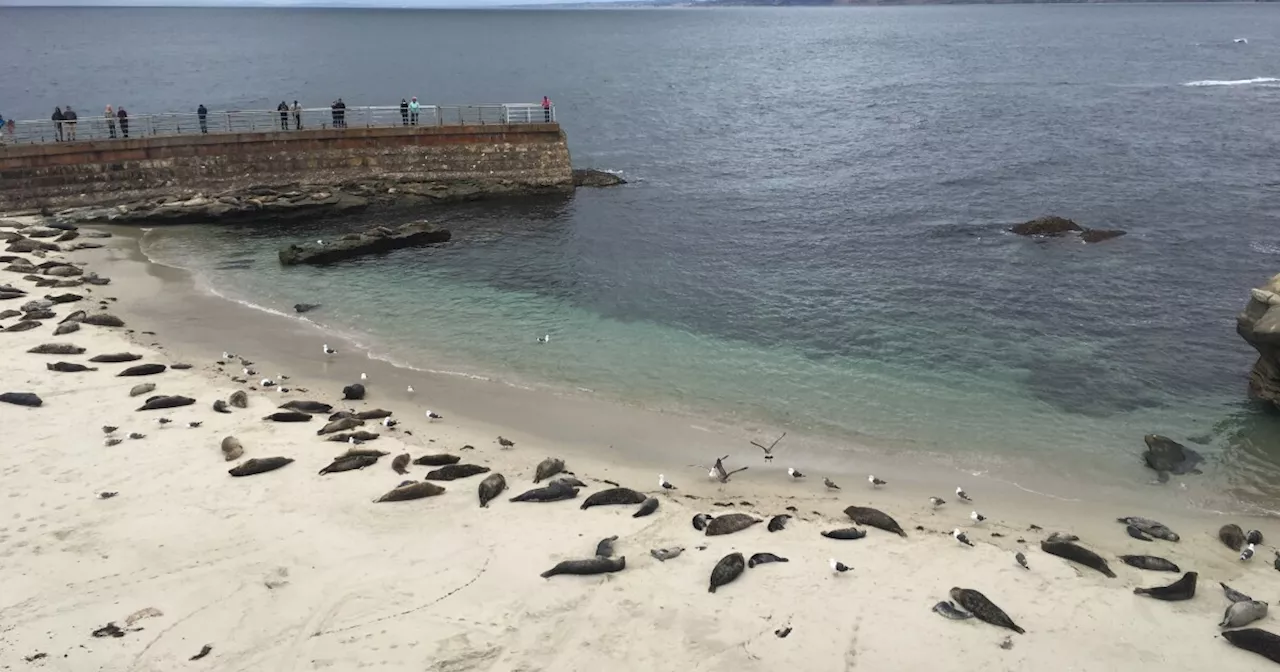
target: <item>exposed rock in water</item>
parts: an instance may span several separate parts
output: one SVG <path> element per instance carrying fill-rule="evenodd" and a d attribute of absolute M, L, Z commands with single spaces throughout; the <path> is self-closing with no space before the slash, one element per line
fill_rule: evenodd
<path fill-rule="evenodd" d="M 426 222 L 413 222 L 394 229 L 378 226 L 357 234 L 349 234 L 338 239 L 290 245 L 279 250 L 279 259 L 283 265 L 308 264 L 326 264 L 372 254 L 408 247 L 447 242 L 451 236 L 450 232 Z"/>
<path fill-rule="evenodd" d="M 1103 241 L 1125 235 L 1128 232 L 1121 230 L 1093 229 L 1085 229 L 1081 235 L 1081 239 L 1086 243 L 1094 243 Z"/>
<path fill-rule="evenodd" d="M 626 181 L 619 176 L 608 172 L 591 169 L 574 169 L 572 172 L 573 181 L 575 187 L 608 187 L 626 184 Z"/>
<path fill-rule="evenodd" d="M 1013 234 L 1028 236 L 1056 236 L 1071 232 L 1080 232 L 1084 230 L 1072 220 L 1054 216 L 1045 216 L 1013 226 L 1010 230 Z"/>
<path fill-rule="evenodd" d="M 1259 352 L 1259 356 L 1250 373 L 1248 391 L 1252 397 L 1268 402 L 1280 410 L 1280 307 L 1280 275 L 1276 275 L 1260 287 L 1251 290 L 1250 299 L 1245 309 L 1237 318 L 1237 333 Z"/>
<path fill-rule="evenodd" d="M 320 307 L 320 304 L 299 303 L 294 305 L 295 311 L 300 314 L 305 313 Z"/>

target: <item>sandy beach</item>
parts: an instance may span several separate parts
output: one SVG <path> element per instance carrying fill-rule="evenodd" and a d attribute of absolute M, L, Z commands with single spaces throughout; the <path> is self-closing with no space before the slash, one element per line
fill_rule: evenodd
<path fill-rule="evenodd" d="M 1 334 L 0 392 L 33 392 L 44 401 L 37 409 L 0 403 L 8 447 L 0 481 L 6 501 L 0 524 L 0 669 L 95 670 L 593 670 L 609 667 L 656 670 L 965 670 L 1268 669 L 1273 663 L 1223 641 L 1218 624 L 1227 605 L 1219 581 L 1267 602 L 1277 581 L 1272 543 L 1280 534 L 1273 520 L 1216 515 L 1185 504 L 1195 482 L 1177 478 L 1167 487 L 1098 492 L 1041 474 L 1036 493 L 907 458 L 841 464 L 789 436 L 771 465 L 745 441 L 773 429 L 734 430 L 641 410 L 399 370 L 331 340 L 339 355 L 322 355 L 323 333 L 194 292 L 176 271 L 140 261 L 135 240 L 117 235 L 102 249 L 17 255 L 35 263 L 64 258 L 112 279 L 110 285 L 47 289 L 13 272 L 0 280 L 30 294 L 0 303 L 1 311 L 50 294 L 77 293 L 84 300 L 52 306 L 56 317 L 29 331 Z M 348 446 L 317 435 L 328 414 L 293 424 L 263 420 L 288 400 L 313 400 L 356 411 L 386 408 L 399 423 L 362 445 L 389 453 L 365 469 L 319 475 Z M 443 495 L 410 501 L 374 503 L 404 480 L 421 481 L 431 467 L 411 466 L 403 477 L 390 464 L 399 454 L 449 453 L 504 475 L 508 488 L 485 509 L 477 504 L 481 475 L 445 482 Z M 930 611 L 954 586 L 980 590 L 1027 632 L 1020 634 L 975 619 L 950 621 Z M 1133 588 L 1169 585 L 1181 574 L 1138 570 L 1119 561 L 1121 554 L 1154 554 L 1199 574 L 1199 591 L 1191 601 L 1165 602 L 1134 594 Z M 574 500 L 545 503 L 507 501 L 532 487 L 536 464 L 556 456 L 586 485 Z M 593 558 L 598 541 L 614 535 L 626 569 L 596 576 L 538 576 L 561 561 Z M 1115 579 L 1041 551 L 1039 543 L 1054 530 L 1074 534 L 1108 561 Z M 907 536 L 872 529 L 860 540 L 830 540 L 819 533 L 853 525 L 841 511 L 851 505 L 876 507 L 897 519 Z M 690 524 L 697 513 L 794 516 L 782 531 L 769 532 L 763 522 L 733 534 L 707 537 Z M 636 506 L 579 507 L 608 480 L 659 499 L 655 514 L 633 519 Z M 275 471 L 234 479 L 219 447 L 227 435 L 242 441 L 245 459 L 284 456 L 295 461 Z M 722 556 L 773 552 L 790 560 L 756 566 L 711 594 L 708 579 Z M 1268 535 L 1252 562 L 1242 562 L 1216 538 L 1227 521 Z M 1182 535 L 1179 543 L 1130 539 L 1116 516 L 1154 517 Z M 121 328 L 89 326 L 55 338 L 54 325 L 75 310 L 104 310 L 125 320 Z M 131 386 L 154 382 L 155 394 L 192 396 L 192 406 L 137 411 L 149 394 L 130 398 Z M 688 464 L 728 454 L 728 468 L 751 467 L 722 484 Z M 142 378 L 116 375 L 139 362 L 193 365 Z M 248 408 L 218 414 L 211 405 L 239 390 L 248 391 Z M 258 374 L 239 384 L 240 361 L 217 364 L 224 349 L 250 360 Z M 345 403 L 339 390 L 369 374 L 367 399 Z M 42 343 L 68 343 L 85 349 L 80 355 L 30 354 Z M 91 364 L 91 356 L 121 351 L 143 356 L 135 362 Z M 256 382 L 288 373 L 288 394 L 261 388 Z M 67 373 L 46 368 L 61 360 L 98 369 Z M 650 555 L 658 548 L 685 549 L 665 563 Z M 103 426 L 114 426 L 121 442 L 107 447 Z M 870 471 L 890 481 L 876 490 L 865 481 Z M 950 535 L 959 526 L 975 545 L 963 546 Z M 809 474 L 799 481 L 785 475 L 788 465 Z M 121 636 L 93 636 L 112 622 Z M 975 507 L 989 519 L 977 525 L 968 517 Z M 954 498 L 961 483 L 976 503 Z M 679 489 L 659 488 L 660 471 Z M 948 501 L 936 510 L 927 501 L 933 494 Z M 829 558 L 852 567 L 837 575 Z M 1267 616 L 1254 627 L 1278 630 Z M 428 407 L 445 417 L 428 423 Z"/>

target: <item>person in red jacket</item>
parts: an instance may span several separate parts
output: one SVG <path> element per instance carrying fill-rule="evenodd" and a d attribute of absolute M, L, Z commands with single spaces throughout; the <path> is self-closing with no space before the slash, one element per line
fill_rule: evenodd
<path fill-rule="evenodd" d="M 548 97 L 544 96 L 542 100 L 542 106 L 544 113 L 544 121 L 548 123 L 551 122 L 551 110 L 552 104 Z"/>

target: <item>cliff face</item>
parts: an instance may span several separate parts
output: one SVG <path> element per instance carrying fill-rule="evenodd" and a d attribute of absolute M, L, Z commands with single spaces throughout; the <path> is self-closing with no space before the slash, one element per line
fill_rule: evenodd
<path fill-rule="evenodd" d="M 1251 298 L 1244 311 L 1237 317 L 1237 333 L 1260 353 L 1252 369 L 1249 381 L 1249 393 L 1254 397 L 1269 402 L 1280 410 L 1280 275 L 1276 275 L 1262 286 L 1251 290 Z"/>

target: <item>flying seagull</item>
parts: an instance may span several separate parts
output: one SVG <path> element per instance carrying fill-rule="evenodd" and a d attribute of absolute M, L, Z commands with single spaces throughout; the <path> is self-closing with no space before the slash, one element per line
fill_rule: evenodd
<path fill-rule="evenodd" d="M 766 461 L 772 461 L 773 458 L 772 451 L 782 439 L 786 436 L 786 432 L 784 432 L 767 447 L 753 440 L 750 443 L 764 451 Z"/>

